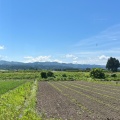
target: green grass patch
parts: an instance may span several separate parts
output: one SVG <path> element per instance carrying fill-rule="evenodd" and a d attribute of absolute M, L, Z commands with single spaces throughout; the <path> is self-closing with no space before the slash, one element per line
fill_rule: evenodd
<path fill-rule="evenodd" d="M 0 95 L 1 95 L 7 92 L 8 91 L 13 89 L 17 87 L 26 82 L 27 81 L 20 80 L 22 81 L 18 80 L 10 80 L 8 81 L 0 81 Z"/>
<path fill-rule="evenodd" d="M 24 84 L 23 84 L 15 89 L 0 96 L 0 120 L 41 120 L 41 117 L 38 116 L 35 110 L 36 96 L 37 85 L 37 81 L 29 81 Z"/>

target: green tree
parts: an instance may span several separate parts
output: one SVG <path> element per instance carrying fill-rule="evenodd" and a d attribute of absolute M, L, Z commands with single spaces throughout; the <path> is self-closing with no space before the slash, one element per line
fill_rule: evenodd
<path fill-rule="evenodd" d="M 120 63 L 118 59 L 110 57 L 107 62 L 106 67 L 107 69 L 112 71 L 113 72 L 117 72 L 118 68 L 120 67 Z"/>
<path fill-rule="evenodd" d="M 47 78 L 47 76 L 46 72 L 41 72 L 41 77 L 43 78 Z"/>
<path fill-rule="evenodd" d="M 47 72 L 47 77 L 54 77 L 54 73 L 50 71 Z"/>
<path fill-rule="evenodd" d="M 93 68 L 90 72 L 90 77 L 94 78 L 103 79 L 105 78 L 105 75 L 102 69 L 98 68 Z"/>

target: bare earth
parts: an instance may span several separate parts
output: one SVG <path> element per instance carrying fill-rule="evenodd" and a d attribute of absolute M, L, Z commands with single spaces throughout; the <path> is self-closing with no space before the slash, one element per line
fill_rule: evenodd
<path fill-rule="evenodd" d="M 120 87 L 106 85 L 96 84 L 95 83 L 93 84 L 88 82 L 82 81 L 74 81 L 72 82 L 39 82 L 37 97 L 37 111 L 42 115 L 45 120 L 51 118 L 53 118 L 65 120 L 120 120 Z"/>

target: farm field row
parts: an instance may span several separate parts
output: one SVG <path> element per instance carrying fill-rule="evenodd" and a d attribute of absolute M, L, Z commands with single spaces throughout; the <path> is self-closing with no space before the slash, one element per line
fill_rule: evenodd
<path fill-rule="evenodd" d="M 72 82 L 67 81 L 65 82 L 39 82 L 39 84 L 37 96 L 37 109 L 39 113 L 41 113 L 45 119 L 50 118 L 63 119 L 63 120 L 67 119 L 76 120 L 120 120 L 120 88 L 119 86 L 107 85 L 109 84 L 104 85 L 97 83 L 82 81 L 70 81 Z"/>
<path fill-rule="evenodd" d="M 25 83 L 27 81 L 19 80 L 11 80 L 7 81 L 0 81 L 0 95 L 1 95 L 7 92 L 8 91 L 13 89 Z"/>
<path fill-rule="evenodd" d="M 39 118 L 35 111 L 36 94 L 37 86 L 37 81 L 26 81 L 28 82 L 24 82 L 24 84 L 20 85 L 14 89 L 5 93 L 0 96 L 0 120 L 31 120 L 29 119 L 34 120 L 41 120 L 40 116 Z M 12 84 L 13 81 L 12 80 L 10 84 Z M 9 81 L 5 81 L 3 82 L 7 82 Z M 15 83 L 17 82 L 15 81 L 14 81 Z"/>

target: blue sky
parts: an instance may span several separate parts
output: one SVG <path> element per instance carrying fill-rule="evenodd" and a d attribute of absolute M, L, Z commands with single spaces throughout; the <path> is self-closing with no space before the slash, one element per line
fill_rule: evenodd
<path fill-rule="evenodd" d="M 107 60 L 110 56 L 115 57 L 120 60 L 120 13 L 119 15 L 120 9 L 120 0 L 0 0 L 0 60 L 19 61 L 25 62 L 48 61 L 53 61 L 69 63 L 90 64 L 98 64 L 105 65 Z"/>

